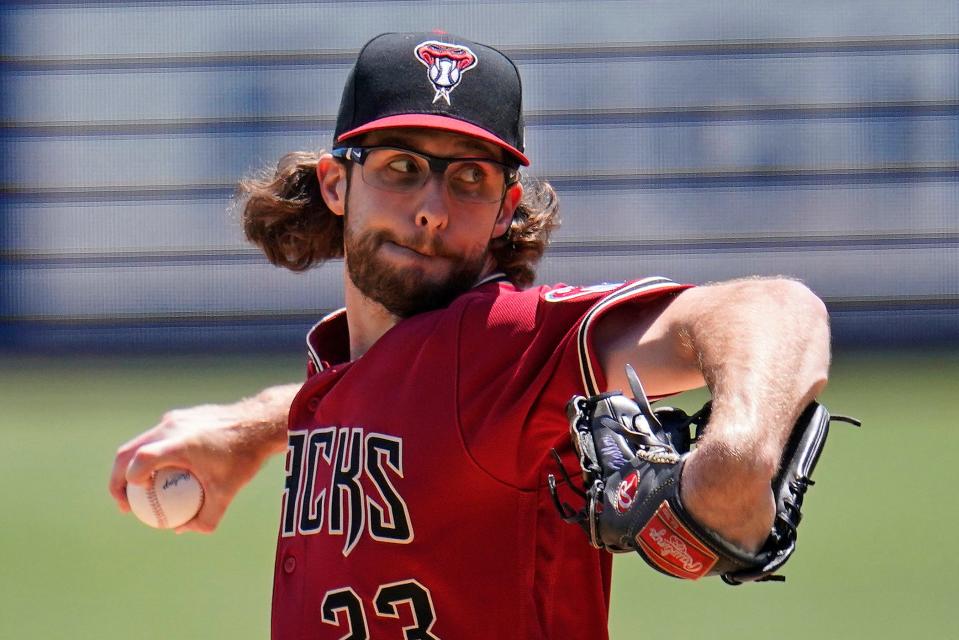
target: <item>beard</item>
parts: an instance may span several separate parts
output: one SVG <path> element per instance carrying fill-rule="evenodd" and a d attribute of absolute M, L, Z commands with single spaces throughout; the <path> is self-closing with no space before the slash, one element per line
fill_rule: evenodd
<path fill-rule="evenodd" d="M 390 232 L 383 230 L 356 232 L 351 226 L 347 215 L 344 232 L 345 259 L 348 275 L 355 286 L 368 298 L 380 304 L 390 313 L 401 318 L 407 318 L 416 314 L 446 307 L 458 296 L 473 287 L 484 269 L 487 257 L 486 246 L 481 246 L 464 256 L 452 254 L 437 238 L 425 247 L 417 240 L 399 238 Z M 440 259 L 445 257 L 453 266 L 444 279 L 438 281 L 427 275 L 424 269 L 417 266 L 399 269 L 385 261 L 380 254 L 381 247 L 388 242 L 404 247 L 420 249 Z"/>

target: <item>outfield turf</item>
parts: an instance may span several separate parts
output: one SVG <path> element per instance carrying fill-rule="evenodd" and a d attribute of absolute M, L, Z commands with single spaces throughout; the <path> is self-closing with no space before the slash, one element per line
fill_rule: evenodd
<path fill-rule="evenodd" d="M 0 364 L 0 503 L 4 509 L 0 534 L 0 638 L 206 638 L 257 639 L 268 637 L 273 553 L 283 461 L 275 459 L 237 499 L 215 535 L 179 535 L 151 530 L 117 511 L 105 488 L 116 446 L 151 425 L 166 408 L 234 399 L 270 383 L 297 380 L 302 374 L 302 359 L 206 356 L 194 358 L 3 358 Z M 714 579 L 685 584 L 653 573 L 635 556 L 617 558 L 610 627 L 612 638 L 803 638 L 956 638 L 954 599 L 959 590 L 959 563 L 951 548 L 959 520 L 952 491 L 958 476 L 952 465 L 959 443 L 951 409 L 959 386 L 959 353 L 839 354 L 825 401 L 835 413 L 849 413 L 865 421 L 862 431 L 836 423 L 807 500 L 799 548 L 787 570 L 787 583 L 728 587 Z M 689 409 L 703 397 L 694 395 L 675 402 Z"/>

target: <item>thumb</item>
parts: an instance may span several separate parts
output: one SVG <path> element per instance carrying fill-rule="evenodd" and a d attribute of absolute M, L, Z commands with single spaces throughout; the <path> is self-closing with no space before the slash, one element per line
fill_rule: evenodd
<path fill-rule="evenodd" d="M 221 500 L 211 499 L 211 496 L 207 495 L 201 508 L 197 515 L 189 522 L 180 527 L 175 531 L 179 534 L 188 531 L 209 534 L 214 532 L 225 513 L 226 509 L 228 503 Z"/>

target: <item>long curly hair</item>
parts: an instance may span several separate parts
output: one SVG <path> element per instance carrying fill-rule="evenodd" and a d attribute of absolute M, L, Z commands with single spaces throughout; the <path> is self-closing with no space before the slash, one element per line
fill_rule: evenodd
<path fill-rule="evenodd" d="M 261 249 L 272 264 L 296 271 L 302 271 L 331 259 L 343 257 L 343 218 L 330 211 L 321 197 L 316 167 L 322 152 L 294 152 L 281 157 L 274 172 L 265 171 L 241 181 L 237 189 L 236 200 L 246 238 Z M 528 287 L 535 279 L 535 267 L 548 245 L 551 232 L 559 226 L 558 197 L 551 184 L 522 175 L 524 195 L 515 212 L 509 230 L 503 236 L 490 240 L 489 249 L 497 267 L 518 287 Z"/>

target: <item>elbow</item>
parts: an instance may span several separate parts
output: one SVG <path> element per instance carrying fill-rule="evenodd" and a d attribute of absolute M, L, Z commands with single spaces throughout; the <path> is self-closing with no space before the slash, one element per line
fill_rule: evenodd
<path fill-rule="evenodd" d="M 831 357 L 831 344 L 829 315 L 825 303 L 808 286 L 796 280 L 784 278 L 770 280 L 772 291 L 769 292 L 777 313 L 789 319 L 785 324 L 793 334 L 793 338 L 800 342 L 802 358 L 800 369 L 813 397 L 819 395 L 827 384 Z"/>
<path fill-rule="evenodd" d="M 817 328 L 828 333 L 829 321 L 828 311 L 824 302 L 805 284 L 797 280 L 785 278 L 779 278 L 769 281 L 772 285 L 771 297 L 781 311 L 792 315 L 813 329 Z"/>

